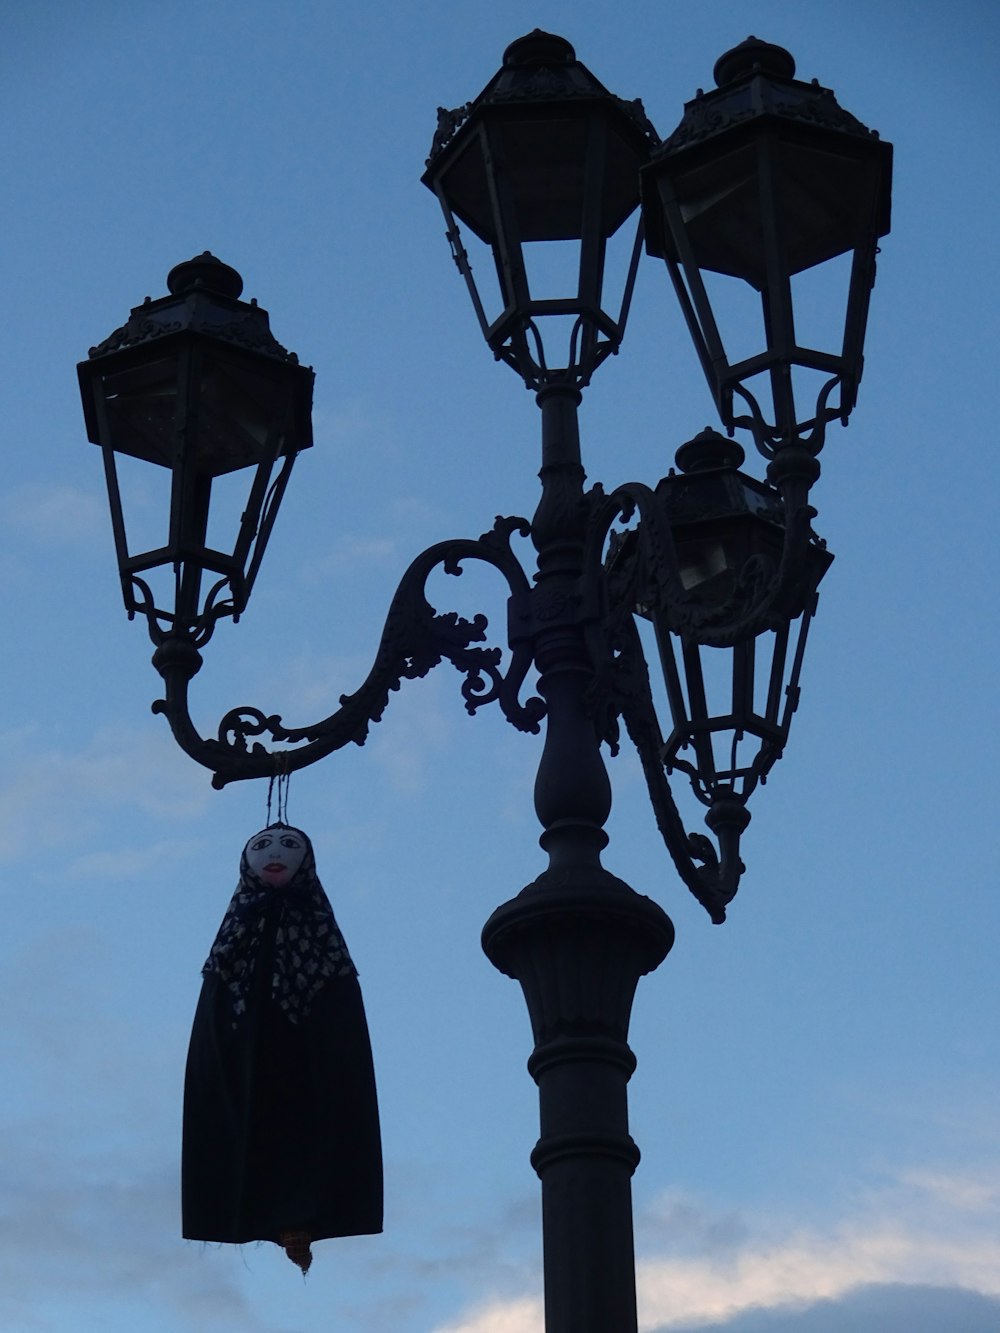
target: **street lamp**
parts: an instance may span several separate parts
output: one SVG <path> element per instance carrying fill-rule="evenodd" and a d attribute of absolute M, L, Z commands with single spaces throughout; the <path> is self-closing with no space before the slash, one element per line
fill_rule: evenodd
<path fill-rule="evenodd" d="M 831 556 L 813 529 L 809 497 L 828 420 L 846 420 L 855 402 L 877 239 L 888 230 L 890 149 L 838 107 L 828 89 L 796 81 L 790 54 L 751 37 L 716 63 L 718 90 L 689 102 L 680 128 L 662 144 L 640 105 L 612 96 L 578 60 L 565 39 L 536 30 L 507 47 L 502 68 L 470 104 L 441 111 L 423 181 L 440 199 L 450 246 L 488 345 L 535 392 L 542 416 L 542 494 L 533 518 L 500 518 L 482 537 L 438 542 L 413 560 L 393 598 L 370 674 L 329 718 L 298 728 L 246 706 L 226 713 L 214 738 L 201 737 L 188 714 L 187 691 L 217 619 L 242 612 L 296 451 L 312 442 L 307 412 L 312 376 L 272 340 L 260 308 L 239 302 L 240 277 L 208 254 L 171 271 L 170 297 L 145 305 L 80 367 L 89 437 L 103 447 L 127 609 L 146 615 L 166 696 L 157 703 L 183 749 L 213 772 L 213 784 L 293 771 L 366 736 L 396 688 L 448 659 L 460 672 L 467 711 L 495 702 L 518 730 L 545 733 L 534 793 L 548 868 L 486 921 L 482 944 L 493 965 L 522 984 L 536 1043 L 528 1066 L 540 1090 L 541 1134 L 531 1158 L 542 1184 L 547 1333 L 629 1333 L 636 1325 L 630 1179 L 640 1156 L 627 1128 L 627 1082 L 636 1064 L 626 1038 L 637 979 L 660 964 L 674 941 L 668 916 L 601 865 L 612 795 L 601 747 L 617 750 L 623 728 L 639 752 L 657 824 L 682 879 L 718 923 L 738 888 L 748 799 L 782 753 L 798 698 L 806 635 Z M 708 427 L 677 450 L 677 468 L 655 485 L 585 486 L 576 414 L 585 386 L 622 339 L 645 232 L 647 250 L 666 261 L 725 428 L 744 428 L 768 461 L 766 481 L 742 472 L 742 446 Z M 129 554 L 113 460 L 122 453 L 172 468 L 170 542 L 140 556 Z M 509 585 L 507 655 L 486 643 L 487 619 L 436 611 L 425 590 L 434 569 L 457 572 L 468 559 L 491 564 Z M 842 341 L 832 352 L 796 341 L 792 278 L 847 253 L 852 257 Z M 705 274 L 724 273 L 761 293 L 763 346 L 749 358 L 728 358 Z M 208 492 L 214 476 L 242 467 L 254 475 L 231 557 L 206 546 Z M 685 829 L 669 779 L 683 774 L 704 806 L 709 835 Z M 669 711 L 666 727 L 658 718 L 639 622 L 651 624 Z M 605 293 L 609 249 L 627 231 L 624 285 L 612 302 Z M 173 602 L 159 605 L 142 577 L 155 565 L 173 569 Z M 469 247 L 484 251 L 498 294 L 479 289 Z M 515 535 L 531 538 L 537 557 L 530 577 L 511 545 Z M 801 371 L 822 374 L 815 405 L 802 397 Z M 220 576 L 204 600 L 198 594 L 205 571 Z M 537 696 L 522 697 L 530 671 L 537 672 Z M 569 265 L 552 265 L 552 253 L 570 251 Z"/>
<path fill-rule="evenodd" d="M 751 37 L 715 62 L 716 90 L 686 103 L 684 118 L 643 174 L 643 199 L 649 251 L 665 259 L 721 417 L 728 428 L 747 426 L 765 456 L 794 441 L 807 442 L 818 453 L 827 421 L 847 418 L 854 407 L 863 364 L 862 352 L 878 239 L 889 231 L 892 149 L 836 103 L 829 88 L 794 80 L 795 62 L 785 49 Z M 796 335 L 792 279 L 842 256 L 851 258 L 839 348 L 802 347 Z M 752 287 L 761 298 L 761 348 L 754 354 L 731 363 L 705 284 L 707 272 L 729 276 Z M 822 380 L 814 409 L 801 409 L 795 378 L 816 371 Z M 770 413 L 750 388 L 755 381 L 770 393 Z M 735 416 L 734 395 L 744 400 L 750 415 Z"/>
<path fill-rule="evenodd" d="M 311 446 L 312 370 L 305 368 L 272 337 L 266 311 L 239 300 L 243 281 L 236 271 L 207 252 L 172 269 L 167 278 L 169 296 L 134 307 L 127 323 L 90 351 L 90 357 L 78 367 L 88 437 L 102 447 L 123 596 L 130 618 L 142 610 L 157 643 L 170 633 L 192 643 L 205 643 L 221 614 L 237 618 L 246 605 L 298 450 Z M 118 473 L 118 455 L 140 459 L 170 470 L 171 496 L 167 540 L 163 545 L 141 553 L 130 551 Z M 212 482 L 239 471 L 251 474 L 231 551 L 218 551 L 207 544 Z M 158 598 L 149 581 L 155 572 L 173 574 Z M 203 600 L 201 583 L 205 574 L 218 576 Z M 171 604 L 159 606 L 165 591 Z"/>

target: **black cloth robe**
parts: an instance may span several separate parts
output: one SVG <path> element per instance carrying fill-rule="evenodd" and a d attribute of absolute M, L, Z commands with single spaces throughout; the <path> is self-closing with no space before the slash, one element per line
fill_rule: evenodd
<path fill-rule="evenodd" d="M 247 875 L 245 857 L 240 882 L 206 967 L 192 1030 L 185 1079 L 182 1163 L 182 1231 L 187 1239 L 236 1243 L 278 1239 L 285 1230 L 304 1229 L 312 1239 L 381 1233 L 383 1204 L 381 1146 L 373 1066 L 367 1024 L 357 976 L 314 870 L 311 850 L 288 890 L 264 889 Z M 333 956 L 338 965 L 316 971 L 316 959 Z M 289 905 L 295 902 L 294 889 L 307 910 L 289 915 Z M 315 935 L 318 921 L 323 940 L 302 945 L 303 935 Z M 213 957 L 228 952 L 227 962 L 213 969 Z"/>

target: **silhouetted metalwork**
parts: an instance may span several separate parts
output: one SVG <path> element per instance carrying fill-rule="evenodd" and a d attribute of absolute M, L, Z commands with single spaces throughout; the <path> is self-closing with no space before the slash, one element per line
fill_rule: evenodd
<path fill-rule="evenodd" d="M 366 736 L 398 686 L 448 659 L 459 672 L 468 712 L 495 701 L 516 728 L 545 735 L 534 795 L 549 868 L 487 921 L 482 943 L 493 964 L 522 983 L 536 1042 L 529 1066 L 540 1089 L 541 1135 L 532 1158 L 543 1185 L 547 1333 L 628 1333 L 636 1327 L 630 1181 L 639 1153 L 628 1132 L 626 1089 L 635 1061 L 626 1039 L 637 979 L 660 964 L 673 943 L 673 927 L 661 908 L 610 874 L 601 863 L 612 796 L 601 747 L 617 751 L 623 728 L 640 756 L 657 825 L 682 880 L 718 923 L 738 889 L 749 798 L 782 754 L 798 702 L 806 637 L 831 555 L 814 530 L 810 498 L 827 421 L 847 418 L 855 403 L 877 239 L 888 230 L 891 150 L 838 106 L 829 90 L 794 80 L 794 61 L 784 49 L 749 38 L 715 65 L 719 90 L 691 101 L 679 129 L 662 145 L 640 104 L 612 96 L 578 60 L 566 40 L 537 30 L 507 47 L 502 67 L 478 97 L 454 111 L 440 110 L 424 180 L 444 209 L 447 238 L 488 345 L 535 392 L 542 416 L 542 495 L 532 519 L 507 516 L 480 537 L 441 542 L 416 557 L 398 585 L 369 676 L 327 719 L 297 727 L 249 706 L 229 711 L 214 738 L 202 738 L 189 717 L 188 688 L 217 617 L 242 610 L 259 557 L 243 582 L 225 566 L 229 600 L 212 593 L 195 612 L 187 567 L 215 568 L 201 549 L 152 553 L 178 569 L 175 607 L 158 610 L 145 595 L 127 603 L 147 616 L 166 695 L 157 704 L 185 752 L 213 771 L 215 784 L 294 770 Z M 610 308 L 605 293 L 610 240 L 638 213 L 641 190 L 649 250 L 666 261 L 724 426 L 747 429 L 768 463 L 766 481 L 742 472 L 743 448 L 709 427 L 679 448 L 676 469 L 657 483 L 585 487 L 577 418 L 582 389 L 621 343 L 642 244 L 641 222 L 624 252 L 624 286 Z M 842 341 L 834 352 L 799 346 L 792 307 L 793 276 L 850 254 Z M 426 583 L 437 568 L 456 575 L 469 560 L 497 571 L 508 591 L 507 642 L 488 646 L 486 618 L 435 610 Z M 762 351 L 742 360 L 728 360 L 704 275 L 714 270 L 761 293 Z M 286 456 L 311 435 L 295 411 L 306 390 L 290 385 L 267 435 L 267 458 Z M 166 462 L 126 436 L 136 414 L 87 406 L 90 437 L 115 450 Z M 91 403 L 117 402 L 115 348 L 97 349 L 80 373 Z M 669 781 L 681 773 L 705 808 L 707 834 L 686 829 Z M 499 280 L 499 313 L 491 316 L 468 255 L 472 236 Z M 537 279 L 538 243 L 573 248 L 574 260 L 562 291 L 544 264 Z M 229 269 L 201 263 L 199 299 L 228 300 Z M 189 417 L 176 413 L 175 477 L 189 456 Z M 823 376 L 814 405 L 805 406 L 793 379 L 805 371 Z M 186 483 L 174 487 L 171 531 L 184 531 Z M 648 624 L 663 682 L 654 691 L 643 636 Z M 128 369 L 143 383 L 143 342 L 132 336 Z M 530 538 L 536 557 L 532 576 L 513 546 L 514 537 Z M 523 697 L 530 671 L 537 672 L 537 696 Z M 162 359 L 154 339 L 145 354 L 155 367 Z M 144 567 L 125 558 L 126 582 Z M 656 695 L 665 695 L 668 715 L 661 723 Z M 122 515 L 112 488 L 117 538 Z M 759 376 L 771 394 L 762 407 Z"/>
<path fill-rule="evenodd" d="M 507 47 L 502 68 L 474 100 L 456 111 L 439 108 L 439 120 L 423 180 L 436 193 L 444 213 L 453 257 L 467 284 L 483 333 L 495 356 L 513 367 L 530 389 L 569 379 L 583 388 L 606 355 L 617 352 L 623 337 L 641 245 L 641 231 L 636 231 L 625 284 L 615 316 L 605 309 L 604 288 L 607 241 L 637 211 L 640 168 L 658 139 L 639 101 L 627 102 L 609 93 L 579 61 L 566 39 L 536 30 Z M 533 267 L 529 244 L 566 241 L 578 249 L 573 289 L 551 295 Z M 494 319 L 485 312 L 488 298 L 477 286 L 458 221 L 493 249 L 502 310 Z M 556 317 L 569 320 L 568 337 L 557 362 L 545 344 L 544 327 Z"/>
<path fill-rule="evenodd" d="M 247 603 L 297 452 L 312 445 L 311 413 L 313 374 L 273 338 L 265 310 L 239 300 L 243 285 L 239 273 L 207 252 L 172 269 L 166 281 L 171 295 L 134 308 L 127 323 L 94 348 L 78 369 L 89 440 L 102 446 L 123 595 L 130 618 L 142 611 L 156 643 L 173 634 L 194 645 L 206 642 L 221 615 L 238 616 Z M 173 482 L 166 544 L 142 553 L 130 552 L 118 475 L 117 455 L 130 456 L 170 470 Z M 206 544 L 213 481 L 228 474 L 253 470 L 231 551 L 221 551 Z M 173 606 L 158 606 L 147 576 L 156 569 L 173 571 Z M 203 576 L 215 578 L 202 600 Z"/>
<path fill-rule="evenodd" d="M 839 105 L 830 89 L 795 80 L 795 61 L 785 49 L 751 37 L 715 62 L 716 90 L 688 102 L 681 124 L 657 150 L 643 174 L 643 207 L 649 252 L 665 259 L 722 420 L 727 427 L 745 426 L 768 458 L 783 445 L 804 444 L 817 454 L 829 420 L 846 421 L 856 401 L 870 293 L 874 280 L 878 239 L 889 231 L 892 149 Z M 826 350 L 802 346 L 796 336 L 792 277 L 843 255 L 851 255 L 851 264 L 840 346 Z M 731 364 L 703 277 L 707 271 L 743 280 L 760 294 L 764 345 L 758 353 Z M 792 373 L 797 369 L 824 372 L 815 404 L 802 409 Z M 770 408 L 748 386 L 759 377 L 770 394 Z M 734 394 L 749 408 L 749 415 L 735 415 Z"/>

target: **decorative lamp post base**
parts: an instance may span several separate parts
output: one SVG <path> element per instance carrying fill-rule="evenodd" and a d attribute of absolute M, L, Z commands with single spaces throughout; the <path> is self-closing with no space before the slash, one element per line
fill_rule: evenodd
<path fill-rule="evenodd" d="M 674 929 L 664 911 L 601 867 L 574 867 L 548 871 L 491 916 L 483 929 L 483 947 L 493 965 L 522 984 L 536 1045 L 527 1065 L 540 1090 L 540 1136 L 531 1158 L 542 1184 L 546 1333 L 635 1333 L 637 1326 L 630 1180 L 640 1156 L 628 1128 L 627 1084 L 637 1062 L 626 1040 L 632 1003 L 639 977 L 655 969 L 673 946 Z"/>

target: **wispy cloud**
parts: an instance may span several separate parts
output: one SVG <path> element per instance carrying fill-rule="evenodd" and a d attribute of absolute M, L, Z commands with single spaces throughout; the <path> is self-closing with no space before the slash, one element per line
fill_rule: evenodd
<path fill-rule="evenodd" d="M 433 1333 L 543 1333 L 543 1307 L 540 1299 L 522 1298 L 511 1301 L 493 1301 L 479 1306 L 468 1317 L 464 1317 L 455 1322 L 439 1326 Z"/>
<path fill-rule="evenodd" d="M 841 1300 L 862 1288 L 886 1284 L 955 1290 L 957 1301 L 968 1292 L 1000 1298 L 1000 1171 L 972 1172 L 920 1167 L 899 1172 L 895 1180 L 857 1199 L 847 1215 L 829 1223 L 795 1224 L 772 1217 L 716 1217 L 691 1200 L 665 1200 L 660 1208 L 660 1241 L 683 1214 L 688 1220 L 688 1252 L 680 1256 L 657 1254 L 642 1258 L 636 1267 L 640 1330 L 656 1333 L 722 1326 L 750 1312 L 783 1312 Z M 440 1326 L 434 1333 L 543 1333 L 542 1305 L 538 1296 L 484 1300 L 454 1321 Z M 847 1330 L 855 1326 L 849 1322 L 829 1325 Z"/>
<path fill-rule="evenodd" d="M 456 709 L 444 707 L 445 689 L 454 686 L 454 680 L 440 679 L 444 672 L 440 672 L 429 680 L 405 684 L 398 694 L 393 694 L 389 701 L 394 713 L 392 734 L 376 728 L 370 742 L 375 760 L 381 769 L 390 788 L 396 792 L 413 794 L 426 790 L 433 784 L 435 764 L 451 733 Z"/>
<path fill-rule="evenodd" d="M 638 1265 L 637 1278 L 642 1329 L 665 1330 L 728 1319 L 746 1310 L 808 1304 L 836 1298 L 861 1285 L 890 1282 L 927 1283 L 1000 1291 L 1000 1242 L 989 1236 L 957 1238 L 935 1232 L 923 1234 L 904 1217 L 882 1223 L 852 1222 L 830 1230 L 796 1231 L 772 1243 L 752 1243 L 727 1263 L 714 1260 L 651 1260 Z"/>
<path fill-rule="evenodd" d="M 321 558 L 314 552 L 302 569 L 304 582 L 311 585 L 323 583 L 331 577 L 375 571 L 387 571 L 395 582 L 426 541 L 429 532 L 439 527 L 438 537 L 452 536 L 450 529 L 444 527 L 445 520 L 422 497 L 398 497 L 378 511 L 379 530 L 365 533 L 349 532 L 339 534 Z"/>
<path fill-rule="evenodd" d="M 984 1213 L 1000 1214 L 1000 1168 L 986 1173 L 951 1173 L 924 1168 L 914 1168 L 900 1173 L 900 1185 L 959 1212 L 967 1214 Z"/>
<path fill-rule="evenodd" d="M 355 445 L 370 437 L 381 424 L 378 413 L 356 399 L 333 411 L 319 404 L 313 410 L 313 434 L 316 445 Z"/>
<path fill-rule="evenodd" d="M 93 491 L 61 484 L 34 483 L 17 488 L 8 495 L 6 505 L 6 520 L 11 527 L 44 545 L 67 545 L 96 540 L 105 541 L 108 528 L 105 502 Z"/>
<path fill-rule="evenodd" d="M 51 1332 L 70 1327 L 92 1329 L 133 1312 L 137 1323 L 145 1306 L 154 1327 L 163 1327 L 158 1316 L 177 1326 L 257 1333 L 277 1327 L 258 1314 L 240 1288 L 239 1274 L 201 1263 L 200 1247 L 178 1244 L 176 1230 L 176 1169 L 172 1162 L 156 1166 L 124 1183 L 116 1180 L 107 1164 L 90 1158 L 58 1159 L 58 1174 L 44 1145 L 32 1146 L 26 1130 L 24 1136 L 8 1133 L 3 1178 L 4 1207 L 0 1222 L 0 1322 L 5 1328 Z"/>
<path fill-rule="evenodd" d="M 0 790 L 0 835 L 11 859 L 37 859 L 40 848 L 66 847 L 94 828 L 104 813 L 131 811 L 164 819 L 189 817 L 201 811 L 210 798 L 206 783 L 193 782 L 191 768 L 168 735 L 119 728 L 101 730 L 79 749 L 59 748 L 41 742 L 38 728 L 24 728 L 0 736 L 8 763 L 9 779 Z M 118 846 L 116 856 L 126 850 Z"/>

